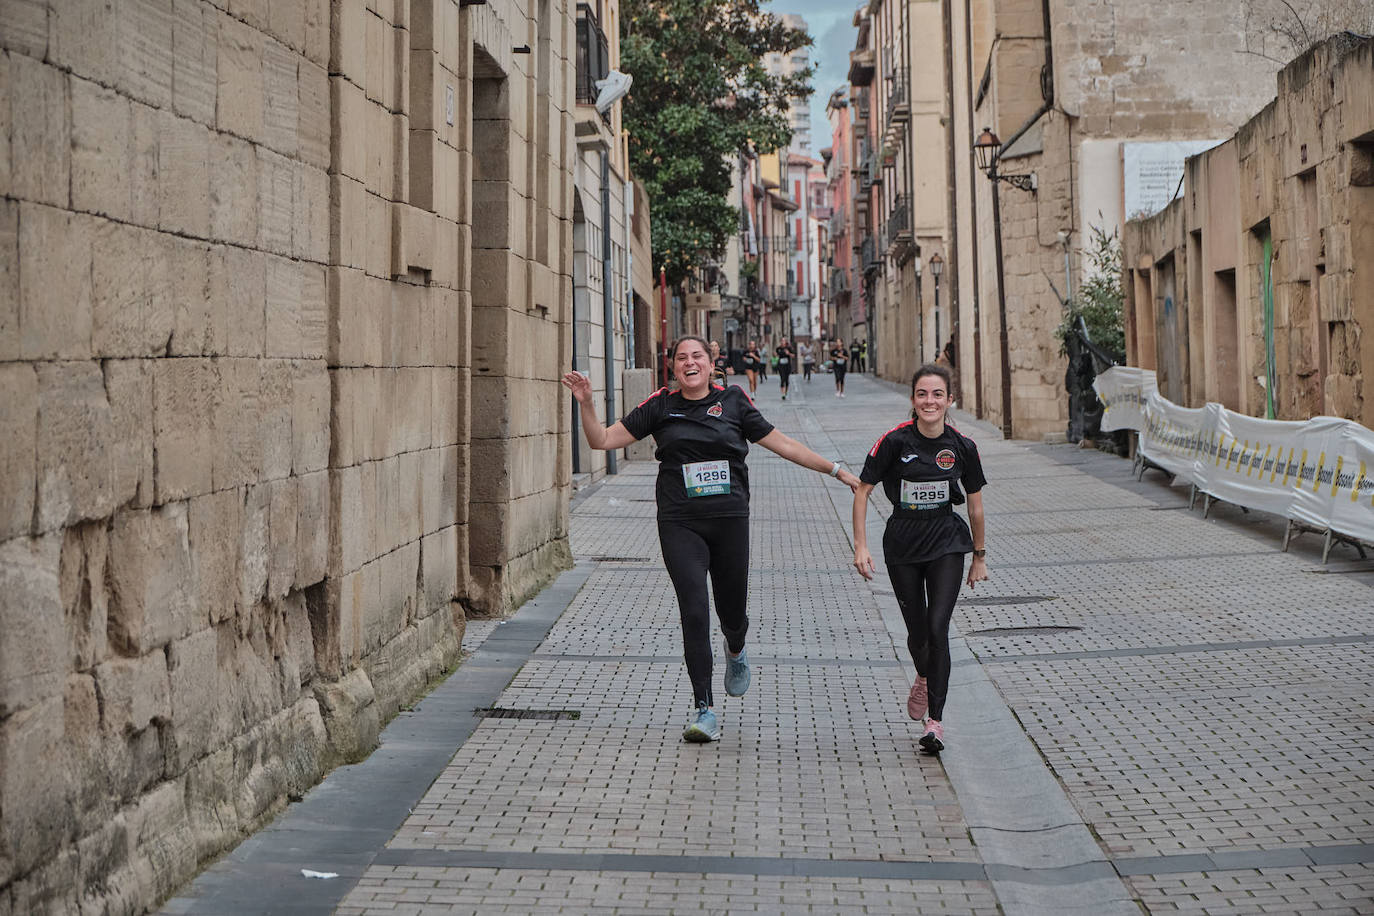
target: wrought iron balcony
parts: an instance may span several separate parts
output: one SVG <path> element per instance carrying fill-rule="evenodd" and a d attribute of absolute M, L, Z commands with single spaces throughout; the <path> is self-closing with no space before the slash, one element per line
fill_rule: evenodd
<path fill-rule="evenodd" d="M 595 104 L 598 94 L 595 83 L 608 75 L 610 67 L 609 44 L 591 5 L 586 3 L 578 3 L 576 29 L 577 42 L 576 61 L 577 73 L 576 100 L 577 104 Z"/>
<path fill-rule="evenodd" d="M 848 76 L 848 81 L 854 86 L 862 86 L 870 84 L 874 74 L 876 54 L 872 48 L 854 50 L 849 53 L 850 65 Z"/>
<path fill-rule="evenodd" d="M 888 256 L 894 258 L 899 264 L 903 264 L 915 254 L 916 248 L 912 226 L 913 226 L 910 201 L 907 195 L 899 195 L 888 214 L 884 229 L 887 241 L 886 252 Z"/>
<path fill-rule="evenodd" d="M 897 68 L 886 75 L 884 80 L 886 93 L 885 103 L 886 123 L 885 127 L 890 130 L 893 125 L 905 123 L 910 118 L 910 97 L 908 68 Z"/>

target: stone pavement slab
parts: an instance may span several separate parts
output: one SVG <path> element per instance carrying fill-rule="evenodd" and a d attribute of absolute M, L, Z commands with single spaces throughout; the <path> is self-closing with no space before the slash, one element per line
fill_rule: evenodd
<path fill-rule="evenodd" d="M 498 913 L 503 912 L 1062 913 L 1374 911 L 1374 794 L 1371 785 L 1374 574 L 1356 567 L 1321 572 L 1315 538 L 1282 555 L 1272 520 L 1215 505 L 1207 520 L 1157 474 L 1136 482 L 1125 460 L 1080 449 L 1001 442 L 994 432 L 962 414 L 957 422 L 978 441 L 987 470 L 991 581 L 965 591 L 955 616 L 954 681 L 946 723 L 950 749 L 938 759 L 920 754 L 903 703 L 912 672 L 900 616 L 884 576 L 868 585 L 850 569 L 848 490 L 754 448 L 750 650 L 756 677 L 747 697 L 723 699 L 724 740 L 708 746 L 683 745 L 680 734 L 690 702 L 674 600 L 657 545 L 651 463 L 633 464 L 577 497 L 570 520 L 577 567 L 508 622 L 471 627 L 459 673 L 387 730 L 375 759 L 336 774 L 170 904 L 166 912 Z M 824 376 L 779 403 L 774 381 L 761 386 L 759 406 L 783 431 L 858 468 L 875 438 L 907 415 L 903 390 L 859 374 L 836 400 Z M 886 501 L 874 499 L 869 542 L 878 543 Z M 473 710 L 491 706 L 533 718 L 479 718 Z M 340 874 L 324 882 L 300 877 L 302 864 Z"/>

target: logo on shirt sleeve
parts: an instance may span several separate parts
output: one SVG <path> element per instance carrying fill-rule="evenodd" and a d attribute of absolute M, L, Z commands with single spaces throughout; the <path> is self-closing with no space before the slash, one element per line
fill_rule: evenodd
<path fill-rule="evenodd" d="M 706 411 L 707 415 L 713 418 L 718 418 L 722 415 L 723 411 L 721 404 L 717 403 L 713 405 Z"/>
<path fill-rule="evenodd" d="M 955 464 L 956 459 L 952 450 L 948 449 L 942 449 L 936 456 L 935 461 L 936 465 L 942 470 L 950 470 Z"/>

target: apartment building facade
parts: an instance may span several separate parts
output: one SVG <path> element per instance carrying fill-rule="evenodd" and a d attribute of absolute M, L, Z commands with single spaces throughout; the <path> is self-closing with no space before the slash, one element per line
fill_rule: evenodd
<path fill-rule="evenodd" d="M 1244 50 L 1244 2 L 1211 3 L 1203 13 L 1181 0 L 1139 8 L 1081 0 L 872 0 L 855 11 L 857 35 L 850 66 L 859 198 L 869 199 L 855 244 L 874 315 L 871 335 L 880 373 L 897 380 L 952 341 L 963 404 L 1019 438 L 1062 432 L 1068 411 L 1058 329 L 1065 300 L 1083 279 L 1081 248 L 1093 225 L 1118 233 L 1131 207 L 1163 207 L 1188 153 L 1225 137 L 1266 102 L 1275 64 Z M 994 140 L 986 151 L 997 163 L 996 190 L 975 148 L 980 135 Z"/>

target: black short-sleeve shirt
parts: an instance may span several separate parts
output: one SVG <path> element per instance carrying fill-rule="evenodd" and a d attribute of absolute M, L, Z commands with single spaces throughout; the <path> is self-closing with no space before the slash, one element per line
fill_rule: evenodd
<path fill-rule="evenodd" d="M 964 503 L 964 492 L 977 493 L 987 484 L 975 443 L 947 425 L 940 435 L 931 439 L 921 434 L 914 421 L 908 421 L 883 434 L 870 451 L 859 478 L 866 484 L 881 485 L 893 508 L 882 540 L 886 563 L 921 563 L 951 553 L 967 553 L 974 548 L 967 523 L 949 507 Z"/>
<path fill-rule="evenodd" d="M 705 398 L 692 402 L 679 392 L 660 389 L 622 418 L 623 425 L 637 440 L 652 434 L 657 445 L 655 456 L 660 463 L 656 486 L 658 518 L 672 520 L 711 517 L 747 517 L 749 508 L 749 479 L 745 460 L 749 444 L 767 436 L 774 428 L 758 410 L 740 386 L 712 387 Z"/>
<path fill-rule="evenodd" d="M 844 349 L 836 347 L 830 350 L 830 355 L 834 364 L 841 368 L 847 367 L 848 355 Z"/>
<path fill-rule="evenodd" d="M 795 351 L 789 346 L 779 346 L 775 349 L 779 367 L 789 367 L 795 358 Z"/>

